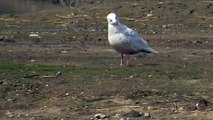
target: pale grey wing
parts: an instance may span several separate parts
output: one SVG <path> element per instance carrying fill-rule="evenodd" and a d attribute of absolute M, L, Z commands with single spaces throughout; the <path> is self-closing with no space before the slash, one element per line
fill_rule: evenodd
<path fill-rule="evenodd" d="M 139 36 L 138 32 L 132 29 L 127 27 L 127 26 L 124 25 L 124 33 L 130 36 L 138 36 L 139 38 Z"/>
<path fill-rule="evenodd" d="M 130 45 L 128 45 L 132 48 L 130 49 L 134 49 L 139 52 L 139 51 L 143 52 L 152 53 L 154 53 L 152 52 L 156 53 L 158 52 L 149 47 L 148 43 L 141 37 L 140 37 L 138 33 L 130 28 L 126 27 L 128 26 L 123 25 L 122 30 L 123 28 L 123 33 L 126 37 L 127 38 Z"/>
<path fill-rule="evenodd" d="M 141 51 L 145 50 L 149 47 L 146 41 L 144 40 L 139 36 L 134 36 L 126 34 L 126 36 L 129 40 L 129 42 L 131 45 L 131 47 L 135 47 L 134 48 L 138 50 L 136 51 Z"/>
<path fill-rule="evenodd" d="M 128 26 L 123 25 L 123 30 L 124 34 L 128 39 L 131 45 L 134 47 L 139 50 L 148 46 L 147 42 L 142 38 L 140 37 L 138 33 L 130 28 L 126 27 Z"/>
<path fill-rule="evenodd" d="M 150 47 L 149 46 L 145 40 L 142 39 L 144 38 L 139 38 L 141 37 L 137 38 L 134 39 L 133 37 L 131 41 L 132 41 L 132 46 L 136 47 L 139 51 L 138 52 L 153 53 L 159 53 Z"/>

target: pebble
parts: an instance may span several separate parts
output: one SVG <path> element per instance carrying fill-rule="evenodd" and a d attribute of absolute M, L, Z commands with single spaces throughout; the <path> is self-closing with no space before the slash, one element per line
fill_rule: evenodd
<path fill-rule="evenodd" d="M 115 117 L 119 118 L 119 117 L 122 115 L 118 113 L 114 115 L 116 116 Z"/>
<path fill-rule="evenodd" d="M 155 109 L 151 106 L 148 106 L 147 108 L 148 110 L 152 110 Z"/>
<path fill-rule="evenodd" d="M 35 37 L 40 38 L 39 34 L 35 33 L 32 33 L 28 36 L 31 37 Z"/>
<path fill-rule="evenodd" d="M 17 117 L 22 117 L 22 114 L 18 114 Z"/>
<path fill-rule="evenodd" d="M 132 3 L 133 6 L 138 6 L 138 3 Z"/>
<path fill-rule="evenodd" d="M 159 2 L 160 5 L 161 3 L 161 5 L 165 3 L 163 2 Z"/>
<path fill-rule="evenodd" d="M 108 118 L 111 116 L 106 116 L 108 115 L 101 113 L 99 113 L 94 115 L 95 120 L 110 120 Z"/>
<path fill-rule="evenodd" d="M 146 113 L 144 113 L 144 117 L 148 118 L 149 116 L 150 118 L 150 113 L 148 112 Z"/>
<path fill-rule="evenodd" d="M 56 74 L 56 76 L 58 76 L 62 74 L 61 70 L 60 72 L 59 70 Z"/>
<path fill-rule="evenodd" d="M 184 111 L 184 109 L 185 108 L 181 107 L 177 110 L 182 111 Z"/>
<path fill-rule="evenodd" d="M 133 78 L 135 76 L 131 75 L 130 78 Z"/>
<path fill-rule="evenodd" d="M 150 17 L 154 15 L 150 13 L 151 14 L 147 14 L 148 17 Z"/>
<path fill-rule="evenodd" d="M 63 54 L 65 54 L 69 52 L 65 50 L 64 50 L 60 52 Z"/>
<path fill-rule="evenodd" d="M 36 61 L 33 59 L 31 59 L 30 62 L 32 62 L 32 63 Z"/>
<path fill-rule="evenodd" d="M 149 78 L 153 77 L 151 76 L 153 75 L 148 75 Z"/>
<path fill-rule="evenodd" d="M 162 28 L 166 28 L 168 26 L 166 25 L 162 25 Z"/>
<path fill-rule="evenodd" d="M 10 118 L 14 117 L 14 116 L 9 110 L 8 112 L 7 110 L 6 115 Z"/>
<path fill-rule="evenodd" d="M 195 106 L 197 110 L 203 110 L 207 107 L 210 102 L 204 99 L 198 99 L 196 105 Z"/>

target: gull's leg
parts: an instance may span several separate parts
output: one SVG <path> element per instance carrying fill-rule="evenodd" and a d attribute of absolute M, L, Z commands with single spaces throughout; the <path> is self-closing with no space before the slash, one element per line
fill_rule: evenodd
<path fill-rule="evenodd" d="M 121 57 L 120 66 L 123 66 L 123 62 L 124 54 L 121 53 Z"/>
<path fill-rule="evenodd" d="M 129 54 L 126 54 L 126 66 L 129 66 Z"/>

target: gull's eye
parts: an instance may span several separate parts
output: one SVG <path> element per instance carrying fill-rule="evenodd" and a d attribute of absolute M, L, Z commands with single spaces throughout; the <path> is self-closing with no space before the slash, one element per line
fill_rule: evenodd
<path fill-rule="evenodd" d="M 109 19 L 110 22 L 112 22 L 112 19 Z"/>

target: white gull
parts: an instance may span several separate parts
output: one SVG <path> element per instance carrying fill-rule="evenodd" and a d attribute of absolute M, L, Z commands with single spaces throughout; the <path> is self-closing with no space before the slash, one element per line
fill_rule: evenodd
<path fill-rule="evenodd" d="M 130 28 L 121 23 L 120 23 L 119 19 L 116 15 L 115 13 L 111 13 L 107 15 L 108 27 L 108 40 L 110 44 L 117 52 L 121 53 L 121 64 L 119 65 L 123 66 L 124 64 L 124 58 L 125 56 L 125 61 L 127 66 L 129 63 L 129 55 L 134 54 L 141 52 L 148 53 L 156 53 L 158 52 L 151 48 L 150 48 L 147 42 L 141 37 L 140 37 L 138 33 Z"/>

